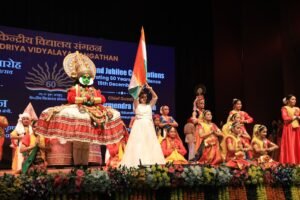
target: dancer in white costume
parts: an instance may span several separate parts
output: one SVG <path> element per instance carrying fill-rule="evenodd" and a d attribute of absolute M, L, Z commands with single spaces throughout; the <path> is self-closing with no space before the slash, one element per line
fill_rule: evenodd
<path fill-rule="evenodd" d="M 152 98 L 149 104 L 147 104 L 147 94 L 143 91 L 139 94 L 139 98 L 134 100 L 135 118 L 125 150 L 125 152 L 120 165 L 128 167 L 137 167 L 141 164 L 144 165 L 165 164 L 165 159 L 160 145 L 156 135 L 152 118 L 152 108 L 155 104 L 158 98 L 156 94 L 150 86 L 146 83 L 146 88 L 151 92 Z"/>

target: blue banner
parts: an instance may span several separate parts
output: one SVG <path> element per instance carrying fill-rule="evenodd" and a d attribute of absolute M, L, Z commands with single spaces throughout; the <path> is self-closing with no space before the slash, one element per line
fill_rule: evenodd
<path fill-rule="evenodd" d="M 74 83 L 65 73 L 62 65 L 64 57 L 70 53 L 77 51 L 86 55 L 94 62 L 97 68 L 97 72 L 94 82 L 94 86 L 100 90 L 107 100 L 106 105 L 118 109 L 121 113 L 122 118 L 127 125 L 133 115 L 133 99 L 128 93 L 128 85 L 130 80 L 138 44 L 139 38 L 136 39 L 137 43 L 122 42 L 95 38 L 79 37 L 75 36 L 42 32 L 0 26 L 0 114 L 7 117 L 10 125 L 6 130 L 3 159 L 0 163 L 0 167 L 7 166 L 11 159 L 11 151 L 8 147 L 10 143 L 9 134 L 14 128 L 18 119 L 18 114 L 22 113 L 30 101 L 31 102 L 38 116 L 46 108 L 67 103 L 66 96 L 67 89 Z M 159 107 L 162 105 L 169 105 L 171 110 L 171 116 L 174 109 L 174 87 L 175 83 L 174 48 L 158 46 L 147 44 L 148 70 L 148 82 L 158 94 L 159 99 L 153 113 L 159 113 Z M 146 43 L 147 37 L 151 37 L 151 33 L 146 33 Z"/>

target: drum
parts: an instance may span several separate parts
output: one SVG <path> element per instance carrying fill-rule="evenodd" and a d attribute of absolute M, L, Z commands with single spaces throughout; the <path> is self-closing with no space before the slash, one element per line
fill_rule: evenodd
<path fill-rule="evenodd" d="M 50 148 L 51 150 L 46 153 L 46 157 L 48 164 L 48 166 L 52 166 L 61 165 L 59 166 L 66 165 L 72 165 L 72 143 L 70 142 L 68 142 L 61 144 L 59 140 L 57 139 L 51 139 L 50 142 Z"/>

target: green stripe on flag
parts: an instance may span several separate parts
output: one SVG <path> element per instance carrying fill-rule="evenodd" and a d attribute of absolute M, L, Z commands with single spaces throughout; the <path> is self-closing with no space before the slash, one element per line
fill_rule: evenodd
<path fill-rule="evenodd" d="M 129 89 L 129 93 L 132 97 L 133 96 L 134 99 L 137 99 L 139 94 L 140 88 L 142 87 L 139 86 Z"/>

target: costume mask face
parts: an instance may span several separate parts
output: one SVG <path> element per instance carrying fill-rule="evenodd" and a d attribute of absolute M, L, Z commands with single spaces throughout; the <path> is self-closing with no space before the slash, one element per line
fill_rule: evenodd
<path fill-rule="evenodd" d="M 92 85 L 93 84 L 93 80 L 88 74 L 84 74 L 86 75 L 82 75 L 79 79 L 79 82 L 83 85 L 87 86 L 88 85 Z"/>

